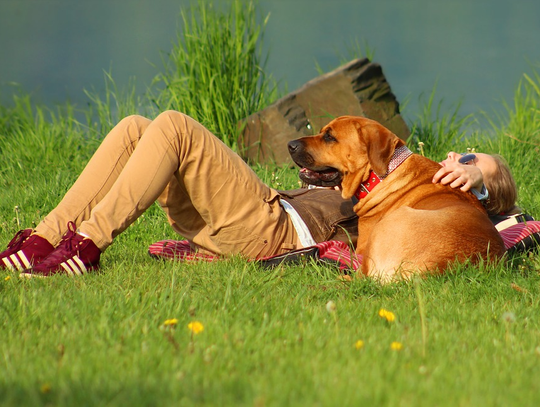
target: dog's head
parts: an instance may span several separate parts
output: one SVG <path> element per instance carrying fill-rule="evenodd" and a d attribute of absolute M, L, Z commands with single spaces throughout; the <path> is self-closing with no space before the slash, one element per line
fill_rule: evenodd
<path fill-rule="evenodd" d="M 385 174 L 396 147 L 403 145 L 403 141 L 383 126 L 372 120 L 360 117 L 344 116 L 335 119 L 323 128 L 319 134 L 300 138 L 289 142 L 288 147 L 290 155 L 296 164 L 301 167 L 300 177 L 305 183 L 321 186 L 336 186 L 341 184 L 343 198 L 348 199 L 352 197 L 362 182 L 368 179 L 370 169 L 380 176 Z"/>

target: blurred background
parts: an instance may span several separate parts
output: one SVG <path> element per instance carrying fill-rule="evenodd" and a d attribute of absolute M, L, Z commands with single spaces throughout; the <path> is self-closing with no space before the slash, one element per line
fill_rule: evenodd
<path fill-rule="evenodd" d="M 318 75 L 317 66 L 326 71 L 333 69 L 352 56 L 357 44 L 365 51 L 373 53 L 373 60 L 381 64 L 387 79 L 401 104 L 405 102 L 404 117 L 414 120 L 418 113 L 419 97 L 427 98 L 436 85 L 436 97 L 451 104 L 462 102 L 461 114 L 502 109 L 502 100 L 510 103 L 522 75 L 534 71 L 540 62 L 540 2 L 536 0 L 333 0 L 258 0 L 261 19 L 269 15 L 263 42 L 268 55 L 267 70 L 280 84 L 281 89 L 294 90 Z M 89 102 L 82 89 L 99 90 L 104 87 L 104 71 L 110 71 L 117 84 L 122 86 L 135 77 L 138 91 L 142 93 L 161 68 L 172 43 L 176 41 L 180 9 L 189 7 L 192 2 L 183 0 L 0 0 L 0 103 L 9 104 L 13 93 L 18 89 L 31 93 L 35 101 L 51 105 L 69 100 L 79 106 Z M 218 7 L 228 2 L 216 0 L 214 4 Z"/>

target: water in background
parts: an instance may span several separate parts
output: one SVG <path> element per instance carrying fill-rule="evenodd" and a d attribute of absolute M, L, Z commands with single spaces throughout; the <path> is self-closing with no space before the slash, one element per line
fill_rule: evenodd
<path fill-rule="evenodd" d="M 291 91 L 318 75 L 316 64 L 326 71 L 337 67 L 355 42 L 365 43 L 375 52 L 374 61 L 380 63 L 393 90 L 401 103 L 408 100 L 404 114 L 410 120 L 418 114 L 420 94 L 428 95 L 437 83 L 437 96 L 452 104 L 462 101 L 462 114 L 502 109 L 502 99 L 510 102 L 523 73 L 531 73 L 540 61 L 540 2 L 535 0 L 335 0 L 259 0 L 260 10 L 270 16 L 264 40 L 265 45 L 271 54 L 266 68 Z M 0 102 L 9 102 L 14 88 L 9 84 L 18 82 L 25 91 L 31 91 L 38 101 L 50 104 L 67 100 L 83 105 L 89 102 L 82 89 L 103 89 L 103 71 L 111 71 L 116 82 L 123 86 L 132 77 L 136 78 L 138 89 L 142 92 L 162 65 L 161 59 L 176 38 L 179 10 L 191 3 L 186 0 L 1 0 L 0 5 Z"/>

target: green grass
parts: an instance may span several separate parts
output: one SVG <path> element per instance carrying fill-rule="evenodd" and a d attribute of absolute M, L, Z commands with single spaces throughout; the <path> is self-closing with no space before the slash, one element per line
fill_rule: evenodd
<path fill-rule="evenodd" d="M 218 405 L 337 405 L 357 405 L 364 403 L 383 405 L 533 405 L 540 355 L 537 274 L 503 268 L 496 270 L 465 268 L 445 277 L 427 279 L 417 283 L 426 315 L 427 336 L 424 343 L 415 283 L 405 283 L 384 287 L 363 278 L 346 284 L 337 280 L 335 272 L 311 265 L 268 272 L 238 259 L 215 264 L 156 263 L 144 255 L 144 243 L 131 243 L 126 251 L 128 239 L 115 245 L 104 259 L 104 273 L 73 280 L 63 277 L 46 280 L 19 281 L 15 278 L 2 282 L 2 382 L 0 396 L 4 405 Z M 195 319 L 204 325 L 204 332 L 192 337 L 186 325 Z M 377 315 L 381 307 L 395 312 L 397 321 L 388 323 Z M 165 330 L 160 326 L 169 318 L 179 319 L 175 330 Z M 330 299 L 336 303 L 335 314 L 328 313 L 325 305 Z M 389 349 L 393 340 L 404 344 L 401 352 Z M 365 347 L 357 350 L 353 344 L 362 339 Z M 528 292 L 515 291 L 512 282 Z M 136 233 L 143 224 L 128 233 Z"/>
<path fill-rule="evenodd" d="M 151 99 L 159 111 L 172 109 L 184 112 L 202 123 L 207 123 L 210 130 L 230 147 L 236 150 L 239 131 L 238 121 L 266 106 L 276 95 L 276 84 L 265 70 L 267 57 L 262 53 L 262 39 L 268 17 L 261 19 L 257 14 L 257 10 L 253 2 L 232 1 L 226 12 L 215 10 L 212 5 L 199 0 L 197 8 L 181 13 L 180 31 L 177 41 L 165 60 L 163 72 L 157 75 L 153 84 L 159 91 L 152 92 Z"/>
<path fill-rule="evenodd" d="M 344 283 L 335 269 L 311 263 L 269 271 L 238 258 L 212 263 L 189 264 L 154 261 L 146 254 L 149 243 L 174 236 L 161 210 L 155 204 L 115 241 L 102 257 L 102 272 L 75 279 L 63 275 L 43 280 L 22 280 L 5 272 L 0 278 L 0 403 L 4 406 L 210 405 L 243 406 L 313 405 L 460 406 L 538 405 L 540 398 L 536 390 L 540 369 L 540 259 L 537 254 L 512 258 L 498 265 L 458 265 L 447 275 L 383 286 L 366 278 Z M 137 96 L 135 89 L 117 90 L 110 75 L 106 75 L 108 90 L 104 98 L 91 94 L 88 110 L 76 111 L 70 104 L 53 109 L 33 105 L 28 96 L 16 95 L 11 106 L 0 106 L 0 242 L 7 243 L 19 228 L 35 226 L 57 203 L 82 170 L 105 132 L 123 115 L 137 112 L 151 115 L 150 95 Z M 520 189 L 520 204 L 540 219 L 538 160 L 540 112 L 539 76 L 525 76 L 505 114 L 460 116 L 459 107 L 443 109 L 432 92 L 418 118 L 411 121 L 410 147 L 416 150 L 418 141 L 423 141 L 426 155 L 441 160 L 449 148 L 459 152 L 469 147 L 485 152 L 499 152 L 508 159 Z M 254 169 L 267 184 L 282 189 L 298 187 L 296 171 L 285 167 L 275 168 L 255 164 Z M 201 321 L 205 331 L 193 336 L 186 326 L 193 321 Z M 397 319 L 390 323 L 378 316 L 380 308 L 392 311 Z M 177 318 L 176 327 L 163 327 L 164 320 Z M 402 350 L 391 350 L 392 341 L 402 343 Z M 270 101 L 269 91 L 253 97 Z M 329 300 L 336 304 L 334 313 L 327 310 Z M 219 126 L 211 118 L 205 124 Z M 354 345 L 363 340 L 362 349 Z"/>

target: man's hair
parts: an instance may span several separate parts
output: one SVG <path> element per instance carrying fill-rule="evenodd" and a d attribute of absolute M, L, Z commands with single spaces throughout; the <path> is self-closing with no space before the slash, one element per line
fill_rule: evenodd
<path fill-rule="evenodd" d="M 508 165 L 502 156 L 495 154 L 491 156 L 495 159 L 498 169 L 498 171 L 491 177 L 484 180 L 484 182 L 489 194 L 489 201 L 486 206 L 487 213 L 491 216 L 503 213 L 507 214 L 512 212 L 516 209 L 517 193 L 517 187 Z"/>

